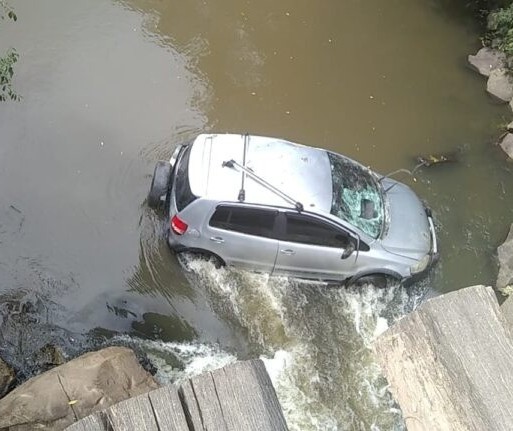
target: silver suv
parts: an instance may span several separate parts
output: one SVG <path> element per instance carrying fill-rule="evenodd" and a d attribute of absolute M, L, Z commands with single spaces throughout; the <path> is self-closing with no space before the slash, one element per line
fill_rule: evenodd
<path fill-rule="evenodd" d="M 379 175 L 351 159 L 327 150 L 305 146 L 275 138 L 232 134 L 201 134 L 194 141 L 176 148 L 171 161 L 158 161 L 148 197 L 149 205 L 156 206 L 165 203 L 169 218 L 168 243 L 177 253 L 192 252 L 215 259 L 219 264 L 236 266 L 260 272 L 311 279 L 385 286 L 392 281 L 402 281 L 424 273 L 437 257 L 437 242 L 431 214 L 409 187 L 388 177 Z"/>

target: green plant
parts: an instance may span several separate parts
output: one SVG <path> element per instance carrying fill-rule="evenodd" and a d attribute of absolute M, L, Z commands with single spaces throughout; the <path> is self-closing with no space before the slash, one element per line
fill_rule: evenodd
<path fill-rule="evenodd" d="M 14 48 L 10 48 L 4 56 L 0 58 L 0 101 L 6 101 L 7 99 L 14 100 L 20 100 L 20 96 L 12 89 L 12 80 L 14 73 L 13 65 L 17 62 L 19 55 Z M 12 8 L 4 0 L 0 0 L 0 20 L 9 19 L 16 21 L 17 17 Z"/>
<path fill-rule="evenodd" d="M 493 47 L 497 48 L 509 55 L 513 55 L 513 4 L 510 4 L 508 7 L 499 9 L 490 13 L 488 20 L 488 36 L 487 38 Z"/>
<path fill-rule="evenodd" d="M 15 100 L 20 100 L 20 96 L 13 90 L 12 85 L 12 78 L 14 73 L 13 66 L 19 58 L 19 54 L 13 49 L 9 49 L 7 53 L 4 57 L 0 57 L 0 101 L 4 101 L 8 99 Z"/>

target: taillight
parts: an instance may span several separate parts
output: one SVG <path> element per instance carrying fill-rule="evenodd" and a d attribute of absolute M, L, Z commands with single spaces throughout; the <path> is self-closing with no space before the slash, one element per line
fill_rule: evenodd
<path fill-rule="evenodd" d="M 176 234 L 178 235 L 182 235 L 187 231 L 188 225 L 176 215 L 174 215 L 171 220 L 170 223 L 171 230 Z"/>

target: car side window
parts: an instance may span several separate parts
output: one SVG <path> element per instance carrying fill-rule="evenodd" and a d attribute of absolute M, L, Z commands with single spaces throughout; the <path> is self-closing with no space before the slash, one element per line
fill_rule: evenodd
<path fill-rule="evenodd" d="M 286 226 L 283 240 L 292 242 L 338 248 L 347 248 L 350 240 L 349 234 L 327 223 L 306 215 L 286 213 Z"/>
<path fill-rule="evenodd" d="M 275 238 L 274 226 L 278 211 L 269 210 L 265 209 L 219 205 L 216 209 L 209 222 L 210 226 L 221 229 L 234 231 L 251 235 L 270 238 Z"/>

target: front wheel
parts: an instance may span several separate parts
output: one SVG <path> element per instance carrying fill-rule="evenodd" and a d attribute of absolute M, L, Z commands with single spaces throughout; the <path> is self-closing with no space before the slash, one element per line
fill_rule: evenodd
<path fill-rule="evenodd" d="M 148 205 L 153 208 L 157 208 L 160 203 L 162 195 L 163 196 L 167 193 L 170 179 L 171 171 L 171 166 L 169 162 L 165 161 L 158 161 L 155 168 L 152 181 L 148 195 Z"/>
<path fill-rule="evenodd" d="M 358 287 L 366 287 L 372 285 L 378 288 L 382 289 L 398 285 L 401 281 L 399 279 L 390 275 L 377 273 L 363 276 L 357 279 L 350 282 L 350 284 Z"/>

